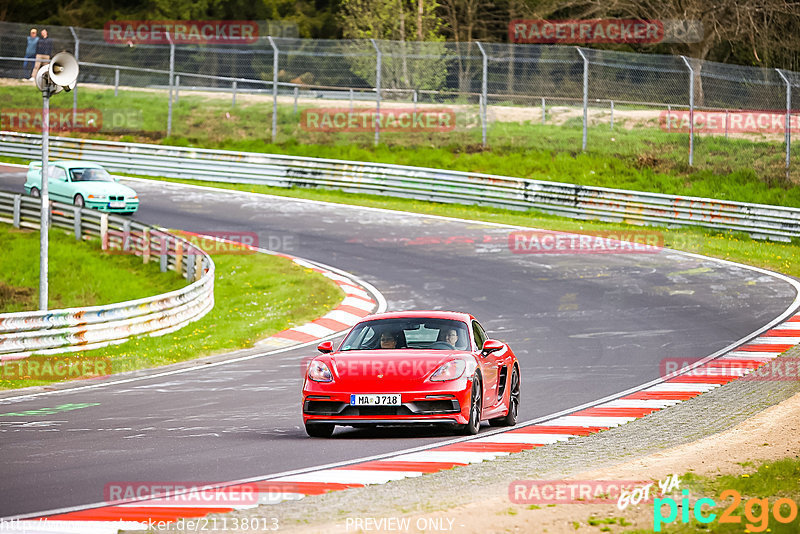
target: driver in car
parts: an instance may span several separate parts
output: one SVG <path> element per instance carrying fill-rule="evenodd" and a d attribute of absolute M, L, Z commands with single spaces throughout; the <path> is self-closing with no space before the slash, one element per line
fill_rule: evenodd
<path fill-rule="evenodd" d="M 459 338 L 457 329 L 453 328 L 448 331 L 445 337 L 445 341 L 453 347 L 455 348 Z"/>
<path fill-rule="evenodd" d="M 396 335 L 389 331 L 386 331 L 381 334 L 380 341 L 380 349 L 393 349 L 397 348 L 397 342 Z"/>

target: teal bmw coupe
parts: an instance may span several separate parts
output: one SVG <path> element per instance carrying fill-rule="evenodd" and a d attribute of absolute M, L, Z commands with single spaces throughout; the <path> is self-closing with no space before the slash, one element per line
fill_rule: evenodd
<path fill-rule="evenodd" d="M 52 200 L 107 212 L 129 214 L 136 212 L 139 205 L 138 195 L 133 189 L 120 183 L 99 164 L 76 160 L 48 162 L 48 194 Z M 40 197 L 41 189 L 41 162 L 31 162 L 28 168 L 27 179 L 24 185 L 26 194 L 35 197 Z"/>

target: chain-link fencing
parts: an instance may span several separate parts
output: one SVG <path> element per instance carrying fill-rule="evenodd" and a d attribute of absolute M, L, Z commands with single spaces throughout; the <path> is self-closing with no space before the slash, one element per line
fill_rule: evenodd
<path fill-rule="evenodd" d="M 634 136 L 640 144 L 658 138 L 678 148 L 689 167 L 711 167 L 723 155 L 762 154 L 770 161 L 755 168 L 789 171 L 792 158 L 791 135 L 800 125 L 800 113 L 791 111 L 800 101 L 800 73 L 717 63 L 678 56 L 639 54 L 568 46 L 464 42 L 409 42 L 370 40 L 315 40 L 286 37 L 260 37 L 247 44 L 150 44 L 109 41 L 103 30 L 49 26 L 54 52 L 71 51 L 80 63 L 79 87 L 72 95 L 73 120 L 84 109 L 114 110 L 97 131 L 157 138 L 165 136 L 200 141 L 230 136 L 267 142 L 336 143 L 439 146 L 450 145 L 478 151 L 490 145 L 613 151 L 618 138 Z M 0 75 L 13 87 L 12 79 L 26 79 L 25 44 L 30 25 L 0 23 Z M 35 108 L 36 91 L 28 98 L 6 98 L 4 108 Z M 743 138 L 759 144 L 760 150 L 742 152 L 740 144 L 719 145 L 721 139 Z M 3 113 L 3 129 L 23 129 L 20 117 Z M 60 97 L 58 105 L 69 108 L 68 98 Z M 560 125 L 558 132 L 541 129 Z"/>

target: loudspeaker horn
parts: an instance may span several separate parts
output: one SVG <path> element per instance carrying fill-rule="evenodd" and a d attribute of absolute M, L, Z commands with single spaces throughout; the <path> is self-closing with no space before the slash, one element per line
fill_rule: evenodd
<path fill-rule="evenodd" d="M 79 69 L 78 63 L 72 55 L 66 52 L 61 52 L 54 56 L 50 63 L 49 75 L 51 82 L 64 88 L 72 88 L 77 80 Z"/>

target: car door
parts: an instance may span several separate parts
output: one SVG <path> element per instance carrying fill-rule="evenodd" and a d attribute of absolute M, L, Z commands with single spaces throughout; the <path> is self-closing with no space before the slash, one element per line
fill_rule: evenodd
<path fill-rule="evenodd" d="M 487 337 L 483 328 L 477 321 L 473 320 L 472 324 L 473 334 L 477 348 L 477 356 L 484 382 L 484 388 L 483 407 L 487 408 L 496 404 L 498 400 L 497 396 L 499 371 L 500 366 L 494 352 L 484 356 L 481 352 L 483 344 Z"/>
<path fill-rule="evenodd" d="M 52 200 L 61 202 L 72 203 L 72 198 L 70 192 L 70 185 L 68 181 L 67 173 L 65 169 L 59 165 L 51 165 L 48 169 L 49 178 L 48 182 L 49 194 Z"/>

